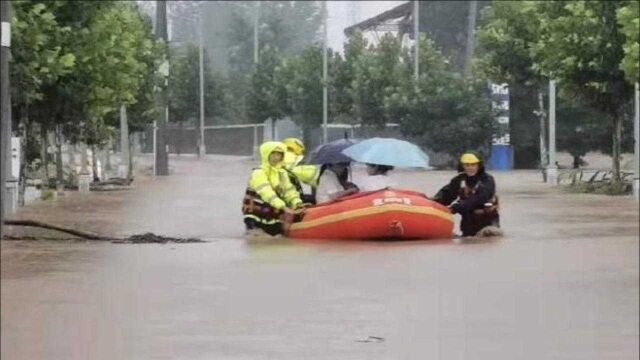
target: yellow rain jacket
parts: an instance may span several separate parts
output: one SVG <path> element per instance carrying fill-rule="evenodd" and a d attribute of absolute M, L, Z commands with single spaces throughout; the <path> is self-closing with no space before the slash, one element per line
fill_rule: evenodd
<path fill-rule="evenodd" d="M 301 182 L 310 186 L 313 188 L 317 187 L 318 183 L 319 173 L 320 168 L 315 165 L 298 165 L 304 156 L 299 156 L 294 153 L 290 151 L 286 151 L 284 158 L 284 165 L 285 169 Z"/>
<path fill-rule="evenodd" d="M 281 210 L 287 207 L 295 208 L 303 203 L 299 194 L 290 180 L 288 174 L 284 168 L 284 160 L 275 166 L 272 166 L 269 162 L 269 155 L 276 150 L 286 154 L 286 147 L 281 142 L 264 142 L 260 147 L 261 164 L 259 168 L 254 169 L 250 177 L 247 190 L 255 193 L 265 202 L 277 210 Z"/>

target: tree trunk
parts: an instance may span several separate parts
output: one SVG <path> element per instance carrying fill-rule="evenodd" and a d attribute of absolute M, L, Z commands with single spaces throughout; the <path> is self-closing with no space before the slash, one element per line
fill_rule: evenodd
<path fill-rule="evenodd" d="M 538 104 L 539 108 L 536 113 L 539 119 L 539 129 L 540 133 L 539 135 L 540 157 L 540 168 L 544 169 L 547 165 L 547 151 L 546 140 L 547 136 L 546 131 L 546 112 L 544 106 L 544 96 L 541 90 L 538 93 Z"/>
<path fill-rule="evenodd" d="M 23 109 L 20 123 L 19 128 L 21 134 L 20 145 L 21 147 L 19 163 L 18 201 L 19 206 L 25 206 L 25 201 L 24 197 L 26 186 L 26 162 L 27 164 L 26 150 L 29 145 L 29 128 L 28 103 Z"/>
<path fill-rule="evenodd" d="M 621 152 L 622 130 L 622 118 L 616 113 L 613 118 L 613 142 L 612 140 L 613 147 L 612 152 L 613 162 L 612 167 L 613 173 L 612 182 L 619 182 L 621 178 L 620 169 Z"/>
<path fill-rule="evenodd" d="M 49 176 L 48 167 L 48 136 L 47 128 L 42 124 L 40 128 L 42 147 L 41 151 L 42 169 L 42 174 L 43 178 L 42 180 L 44 188 L 48 187 Z"/>
<path fill-rule="evenodd" d="M 183 134 L 183 121 L 179 121 L 179 134 L 177 138 L 176 149 L 177 155 L 180 156 L 182 148 Z"/>
<path fill-rule="evenodd" d="M 128 155 L 128 163 L 129 161 L 128 170 L 127 179 L 131 180 L 133 177 L 133 151 L 132 140 L 133 134 L 130 133 L 128 137 L 128 150 L 129 148 Z"/>
<path fill-rule="evenodd" d="M 311 147 L 312 141 L 312 135 L 311 137 L 312 131 L 311 133 L 312 128 L 309 126 L 305 124 L 304 126 L 303 124 L 302 130 L 303 142 L 308 149 Z"/>
<path fill-rule="evenodd" d="M 105 160 L 105 170 L 106 172 L 110 172 L 112 170 L 111 159 L 110 154 L 113 147 L 113 145 L 112 140 L 109 140 L 109 143 L 106 149 Z"/>
<path fill-rule="evenodd" d="M 92 165 L 93 181 L 95 182 L 99 182 L 100 180 L 98 176 L 98 172 L 97 159 L 96 152 L 97 148 L 95 144 L 90 146 L 91 152 Z"/>
<path fill-rule="evenodd" d="M 573 169 L 578 169 L 580 167 L 581 161 L 581 156 L 579 155 L 573 155 Z"/>
<path fill-rule="evenodd" d="M 62 130 L 60 125 L 58 124 L 55 129 L 56 147 L 56 177 L 57 191 L 60 192 L 64 191 L 64 183 L 62 157 L 62 133 L 61 135 Z"/>

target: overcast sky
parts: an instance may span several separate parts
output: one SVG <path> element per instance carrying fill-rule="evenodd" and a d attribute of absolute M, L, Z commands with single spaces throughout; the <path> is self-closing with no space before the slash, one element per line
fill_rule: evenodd
<path fill-rule="evenodd" d="M 355 23 L 359 22 L 406 2 L 407 1 L 327 1 L 328 19 L 328 26 L 327 30 L 328 36 L 328 46 L 338 51 L 342 52 L 343 48 L 343 44 L 346 39 L 344 33 L 344 29 L 349 26 L 353 25 L 351 18 L 355 18 Z"/>
<path fill-rule="evenodd" d="M 328 45 L 333 49 L 342 52 L 343 48 L 343 44 L 346 39 L 344 32 L 345 28 L 368 18 L 372 17 L 401 4 L 407 1 L 327 1 L 328 17 Z M 155 7 L 155 1 L 148 1 L 138 0 L 137 2 L 141 4 L 144 10 L 147 11 L 150 15 L 154 15 Z M 152 16 L 153 20 L 156 17 Z"/>

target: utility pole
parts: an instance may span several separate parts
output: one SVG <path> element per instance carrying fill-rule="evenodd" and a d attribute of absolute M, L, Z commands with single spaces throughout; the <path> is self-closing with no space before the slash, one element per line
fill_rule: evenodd
<path fill-rule="evenodd" d="M 465 75 L 469 76 L 471 72 L 471 67 L 472 59 L 474 51 L 475 41 L 474 35 L 476 23 L 477 13 L 477 0 L 470 0 L 469 3 L 469 13 L 468 20 L 467 39 L 465 59 L 464 70 Z"/>
<path fill-rule="evenodd" d="M 414 0 L 413 18 L 414 22 L 414 63 L 414 77 L 416 81 L 419 79 L 419 0 Z"/>
<path fill-rule="evenodd" d="M 549 154 L 548 158 L 549 160 L 547 168 L 547 182 L 553 185 L 557 185 L 557 178 L 556 153 L 556 80 L 550 80 L 549 85 L 549 145 Z"/>
<path fill-rule="evenodd" d="M 634 128 L 634 135 L 635 145 L 634 149 L 635 161 L 635 166 L 634 185 L 633 183 L 634 191 L 634 195 L 636 200 L 640 200 L 640 86 L 637 81 L 635 84 L 635 105 Z"/>
<path fill-rule="evenodd" d="M 259 21 L 260 5 L 260 1 L 257 1 L 256 4 L 254 16 L 254 64 L 258 65 L 259 57 Z"/>
<path fill-rule="evenodd" d="M 203 28 L 204 18 L 202 12 L 199 19 L 199 83 L 200 89 L 199 93 L 200 97 L 200 118 L 199 127 L 200 133 L 199 150 L 198 154 L 200 159 L 205 157 L 206 151 L 204 139 L 204 121 L 205 115 L 204 108 L 204 69 Z"/>
<path fill-rule="evenodd" d="M 155 175 L 160 176 L 168 175 L 168 162 L 167 143 L 166 134 L 167 136 L 166 125 L 168 120 L 167 97 L 168 74 L 169 68 L 168 57 L 161 66 L 161 71 L 165 77 L 165 83 L 158 97 L 160 113 L 158 124 L 158 132 L 156 142 Z M 167 27 L 167 16 L 166 18 L 167 6 L 165 0 L 156 0 L 156 37 L 163 39 L 166 44 L 168 44 Z"/>
<path fill-rule="evenodd" d="M 328 102 L 327 85 L 328 79 L 327 72 L 327 10 L 326 1 L 323 1 L 322 4 L 323 28 L 323 89 L 323 144 L 326 144 L 328 141 Z"/>
<path fill-rule="evenodd" d="M 8 1 L 0 1 L 1 25 L 1 48 L 0 79 L 1 94 L 0 142 L 0 240 L 4 235 L 4 230 L 3 223 L 5 215 L 5 202 L 8 198 L 6 190 L 6 179 L 9 172 L 9 167 L 11 150 L 10 145 L 11 123 L 11 106 L 9 77 L 9 60 L 11 41 L 11 27 Z"/>

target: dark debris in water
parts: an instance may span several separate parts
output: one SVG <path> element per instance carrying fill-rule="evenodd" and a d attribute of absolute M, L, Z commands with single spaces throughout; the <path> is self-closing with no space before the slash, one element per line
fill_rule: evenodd
<path fill-rule="evenodd" d="M 114 243 L 128 243 L 132 244 L 147 243 L 158 243 L 162 244 L 171 243 L 201 243 L 205 241 L 195 238 L 183 238 L 167 237 L 158 235 L 148 232 L 149 233 L 139 234 L 133 235 L 123 239 L 112 241 Z"/>
<path fill-rule="evenodd" d="M 376 336 L 369 336 L 366 338 L 356 340 L 356 342 L 367 342 L 365 343 L 372 342 L 384 342 L 385 340 L 385 338 Z"/>

